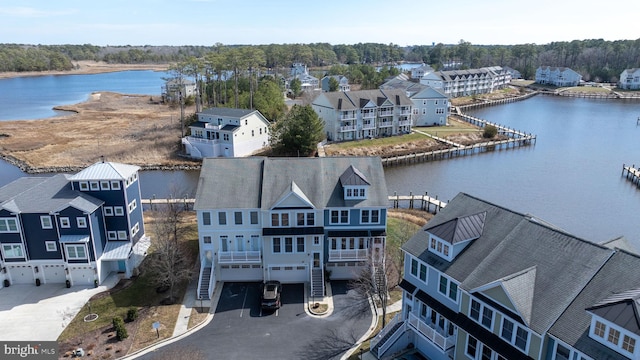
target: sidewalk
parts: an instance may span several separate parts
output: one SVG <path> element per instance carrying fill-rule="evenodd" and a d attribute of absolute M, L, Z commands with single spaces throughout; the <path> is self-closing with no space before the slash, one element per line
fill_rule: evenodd
<path fill-rule="evenodd" d="M 192 310 L 196 305 L 196 300 L 197 284 L 197 279 L 193 279 L 189 284 L 184 295 L 183 300 L 176 322 L 174 330 L 172 337 L 178 336 L 187 332 L 188 330 L 189 321 L 191 317 Z"/>

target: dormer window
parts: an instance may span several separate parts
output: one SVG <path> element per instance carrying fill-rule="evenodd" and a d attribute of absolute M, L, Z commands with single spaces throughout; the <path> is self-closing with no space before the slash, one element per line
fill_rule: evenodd
<path fill-rule="evenodd" d="M 613 294 L 595 305 L 586 309 L 591 315 L 591 322 L 589 330 L 589 336 L 590 338 L 627 357 L 636 358 L 640 354 L 640 350 L 636 351 L 637 346 L 640 342 L 640 337 L 639 322 L 636 318 L 638 302 L 640 298 L 640 288 L 620 293 Z"/>
<path fill-rule="evenodd" d="M 367 198 L 367 190 L 371 184 L 369 182 L 366 178 L 363 173 L 362 173 L 354 167 L 350 166 L 340 177 L 340 182 L 343 188 L 343 196 L 345 200 L 358 200 Z"/>
<path fill-rule="evenodd" d="M 345 187 L 344 192 L 344 196 L 345 200 L 350 199 L 366 199 L 366 188 L 362 187 Z"/>
<path fill-rule="evenodd" d="M 639 336 L 628 331 L 592 314 L 592 320 L 590 328 L 589 335 L 591 338 L 616 351 L 628 355 L 634 355 L 637 345 L 640 340 Z"/>
<path fill-rule="evenodd" d="M 452 260 L 451 244 L 443 241 L 437 238 L 430 234 L 430 240 L 429 251 L 443 258 L 448 261 Z"/>

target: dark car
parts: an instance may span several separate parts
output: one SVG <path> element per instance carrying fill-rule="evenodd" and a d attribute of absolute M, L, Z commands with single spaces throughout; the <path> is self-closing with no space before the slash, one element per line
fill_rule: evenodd
<path fill-rule="evenodd" d="M 280 281 L 268 281 L 263 284 L 262 288 L 262 292 L 261 307 L 264 309 L 268 309 L 272 310 L 279 309 L 281 305 L 280 297 L 282 288 Z"/>

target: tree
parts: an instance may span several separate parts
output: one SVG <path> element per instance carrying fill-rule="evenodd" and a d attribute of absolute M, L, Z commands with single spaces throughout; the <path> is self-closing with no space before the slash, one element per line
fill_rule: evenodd
<path fill-rule="evenodd" d="M 153 230 L 155 237 L 145 270 L 153 273 L 152 280 L 158 287 L 164 287 L 168 288 L 169 294 L 168 302 L 172 303 L 176 300 L 173 295 L 175 286 L 181 282 L 191 278 L 193 267 L 191 260 L 190 252 L 186 245 L 181 239 L 183 234 L 182 225 L 184 212 L 175 204 L 169 204 L 156 209 L 155 218 L 153 224 Z"/>
<path fill-rule="evenodd" d="M 275 152 L 280 154 L 289 155 L 307 156 L 312 154 L 316 149 L 317 145 L 324 137 L 324 123 L 309 105 L 302 106 L 294 105 L 284 118 L 276 122 L 272 128 L 270 142 Z"/>
<path fill-rule="evenodd" d="M 496 127 L 492 125 L 486 125 L 483 132 L 483 138 L 493 138 L 496 136 L 498 131 Z"/>
<path fill-rule="evenodd" d="M 361 299 L 369 299 L 375 304 L 376 314 L 379 307 L 383 313 L 379 314 L 382 318 L 382 327 L 386 326 L 386 311 L 388 300 L 388 293 L 389 289 L 387 279 L 387 273 L 390 269 L 386 263 L 376 263 L 370 257 L 364 264 L 360 271 L 355 278 L 349 281 L 350 288 L 356 292 Z"/>
<path fill-rule="evenodd" d="M 286 106 L 283 94 L 276 80 L 272 77 L 264 76 L 259 82 L 257 91 L 254 97 L 254 104 L 256 109 L 266 117 L 269 121 L 276 121 L 284 116 L 286 110 Z"/>
<path fill-rule="evenodd" d="M 301 91 L 301 81 L 299 78 L 295 78 L 291 80 L 289 86 L 293 96 L 295 98 L 300 95 Z"/>
<path fill-rule="evenodd" d="M 337 79 L 333 77 L 330 77 L 328 81 L 329 88 L 329 92 L 333 92 L 337 91 L 339 87 L 339 83 Z"/>

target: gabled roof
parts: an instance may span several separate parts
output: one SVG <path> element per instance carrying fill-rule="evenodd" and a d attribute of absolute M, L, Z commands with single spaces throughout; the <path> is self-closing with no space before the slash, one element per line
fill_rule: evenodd
<path fill-rule="evenodd" d="M 612 294 L 594 305 L 586 309 L 602 318 L 607 320 L 637 335 L 640 335 L 640 288 L 634 289 Z"/>
<path fill-rule="evenodd" d="M 340 177 L 340 182 L 342 186 L 351 186 L 372 185 L 361 172 L 352 165 L 350 165 L 344 172 Z"/>
<path fill-rule="evenodd" d="M 70 206 L 87 213 L 94 211 L 104 202 L 79 191 L 72 190 L 69 184 L 69 175 L 60 174 L 49 177 L 40 177 L 33 181 L 29 180 L 19 179 L 1 188 L 0 189 L 0 207 L 14 213 L 53 213 Z"/>
<path fill-rule="evenodd" d="M 207 158 L 203 160 L 196 196 L 195 210 L 205 210 L 227 208 L 254 208 L 269 209 L 282 200 L 283 194 L 291 193 L 304 194 L 306 200 L 317 208 L 336 207 L 362 207 L 379 206 L 386 207 L 388 203 L 388 195 L 381 160 L 377 157 L 334 157 L 312 158 L 275 158 L 252 157 L 248 158 Z M 340 184 L 340 178 L 352 165 L 371 184 L 367 199 L 357 200 L 344 200 L 343 190 Z M 242 196 L 232 196 L 239 188 L 243 189 Z"/>
<path fill-rule="evenodd" d="M 424 89 L 417 93 L 411 96 L 410 95 L 411 99 L 446 99 L 449 97 L 437 89 L 435 89 L 427 85 Z"/>
<path fill-rule="evenodd" d="M 91 180 L 125 180 L 137 172 L 140 168 L 137 166 L 111 162 L 98 162 L 88 167 L 76 174 L 71 176 L 70 180 L 74 181 Z"/>
<path fill-rule="evenodd" d="M 257 111 L 257 110 L 244 109 L 230 108 L 214 107 L 203 110 L 200 114 L 216 116 L 228 117 L 241 119 Z"/>
<path fill-rule="evenodd" d="M 442 224 L 424 230 L 430 233 L 449 243 L 454 244 L 466 241 L 480 237 L 482 233 L 486 216 L 486 212 L 483 212 L 450 220 Z"/>
<path fill-rule="evenodd" d="M 304 193 L 297 185 L 294 180 L 293 182 L 292 180 L 290 189 L 284 192 L 280 198 L 271 208 L 288 207 L 291 203 L 291 197 L 296 198 L 293 201 L 298 203 L 296 207 L 304 207 L 315 208 L 314 204 L 310 201 Z M 288 206 L 283 206 L 286 202 Z"/>

